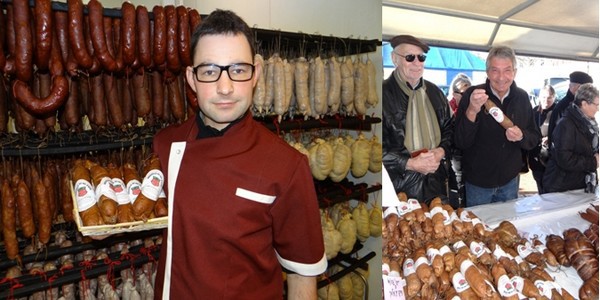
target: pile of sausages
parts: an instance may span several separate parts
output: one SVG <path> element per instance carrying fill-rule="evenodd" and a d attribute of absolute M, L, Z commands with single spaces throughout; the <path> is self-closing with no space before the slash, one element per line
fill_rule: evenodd
<path fill-rule="evenodd" d="M 57 129 L 67 130 L 82 129 L 82 117 L 87 116 L 92 129 L 105 127 L 121 129 L 141 123 L 170 123 L 183 121 L 194 109 L 193 93 L 187 92 L 183 77 L 185 67 L 191 64 L 191 33 L 201 22 L 200 14 L 196 10 L 180 6 L 155 6 L 150 13 L 144 5 L 135 6 L 129 2 L 124 2 L 120 8 L 121 18 L 105 16 L 105 11 L 99 0 L 90 0 L 85 11 L 82 0 L 67 0 L 67 11 L 53 10 L 50 0 L 36 1 L 31 8 L 28 0 L 15 0 L 0 7 L 0 72 L 3 78 L 0 82 L 0 132 L 13 131 L 9 124 L 9 116 L 15 120 L 14 131 L 26 132 L 31 131 L 40 134 Z M 186 97 L 190 104 L 186 106 Z"/>

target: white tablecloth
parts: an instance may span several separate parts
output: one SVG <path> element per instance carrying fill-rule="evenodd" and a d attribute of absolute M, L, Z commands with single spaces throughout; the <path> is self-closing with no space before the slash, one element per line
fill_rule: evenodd
<path fill-rule="evenodd" d="M 503 220 L 507 220 L 513 223 L 522 237 L 530 238 L 537 235 L 544 242 L 547 235 L 552 234 L 563 236 L 563 231 L 569 228 L 576 228 L 583 232 L 591 224 L 579 216 L 578 212 L 583 211 L 593 203 L 598 204 L 598 196 L 594 194 L 586 194 L 581 190 L 568 192 L 537 195 L 517 199 L 505 202 L 482 205 L 468 208 L 488 225 L 494 228 Z M 578 298 L 578 291 L 582 281 L 573 267 L 567 268 L 563 267 L 559 270 L 546 269 L 556 282 L 576 298 Z"/>

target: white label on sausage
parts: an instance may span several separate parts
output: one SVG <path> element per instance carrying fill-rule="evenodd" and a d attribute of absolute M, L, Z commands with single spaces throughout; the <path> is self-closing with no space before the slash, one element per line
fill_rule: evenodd
<path fill-rule="evenodd" d="M 461 293 L 470 288 L 470 286 L 464 276 L 461 272 L 457 272 L 453 275 L 452 279 L 452 283 L 457 293 Z"/>
<path fill-rule="evenodd" d="M 79 179 L 74 186 L 74 190 L 75 196 L 78 206 L 78 211 L 81 212 L 86 210 L 96 204 L 96 199 L 94 191 L 91 183 L 83 179 Z"/>
<path fill-rule="evenodd" d="M 542 296 L 544 296 L 551 300 L 552 297 L 552 292 L 553 286 L 545 281 L 540 280 L 536 280 L 534 283 L 536 287 Z"/>
<path fill-rule="evenodd" d="M 141 183 L 139 180 L 133 179 L 135 180 L 130 180 L 127 184 L 126 189 L 127 187 L 127 192 L 130 203 L 134 203 L 141 191 Z"/>
<path fill-rule="evenodd" d="M 499 123 L 501 123 L 504 119 L 504 115 L 501 109 L 497 107 L 493 107 L 489 109 L 489 114 Z"/>
<path fill-rule="evenodd" d="M 130 203 L 125 184 L 122 179 L 118 178 L 113 178 L 112 181 L 113 185 L 113 189 L 115 193 L 117 202 L 119 205 L 123 205 L 128 204 Z"/>
<path fill-rule="evenodd" d="M 414 261 L 411 259 L 405 259 L 404 263 L 403 264 L 403 272 L 405 277 L 412 274 L 416 272 L 415 266 L 414 265 Z"/>
<path fill-rule="evenodd" d="M 408 202 L 402 201 L 401 201 L 399 205 L 399 206 L 396 207 L 400 216 L 401 216 L 411 211 Z"/>
<path fill-rule="evenodd" d="M 515 288 L 512 284 L 509 277 L 506 274 L 501 276 L 498 280 L 497 288 L 501 296 L 505 297 L 509 297 L 517 294 L 517 292 Z"/>
<path fill-rule="evenodd" d="M 156 201 L 157 200 L 164 183 L 164 176 L 161 170 L 155 169 L 148 172 L 142 182 L 141 188 L 141 192 L 144 196 L 150 200 Z"/>
<path fill-rule="evenodd" d="M 115 201 L 116 201 L 116 196 L 115 192 L 113 188 L 113 184 L 112 179 L 108 177 L 104 177 L 96 187 L 95 193 L 96 199 L 97 202 L 102 196 L 106 196 L 106 197 Z"/>

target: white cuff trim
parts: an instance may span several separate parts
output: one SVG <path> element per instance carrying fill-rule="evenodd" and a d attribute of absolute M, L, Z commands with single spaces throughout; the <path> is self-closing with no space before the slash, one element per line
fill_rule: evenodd
<path fill-rule="evenodd" d="M 320 261 L 313 264 L 305 264 L 291 261 L 283 258 L 276 252 L 277 258 L 280 263 L 283 267 L 300 275 L 307 276 L 316 276 L 321 274 L 325 272 L 327 268 L 327 258 L 324 252 L 323 256 Z"/>

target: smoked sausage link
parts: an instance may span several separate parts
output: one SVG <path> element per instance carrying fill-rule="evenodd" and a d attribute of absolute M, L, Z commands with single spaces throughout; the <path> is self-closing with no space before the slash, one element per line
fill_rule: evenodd
<path fill-rule="evenodd" d="M 86 42 L 84 38 L 83 13 L 83 7 L 82 0 L 67 0 L 68 10 L 68 18 L 69 22 L 68 26 L 69 38 L 71 49 L 78 64 L 81 68 L 86 69 L 90 68 L 93 64 L 93 60 L 86 47 Z"/>
<path fill-rule="evenodd" d="M 60 75 L 53 77 L 52 89 L 50 94 L 46 97 L 40 99 L 36 97 L 29 88 L 26 83 L 20 80 L 15 80 L 13 87 L 13 94 L 19 104 L 29 112 L 34 115 L 42 116 L 54 112 L 64 103 L 67 98 L 69 90 L 69 84 L 67 78 L 64 76 Z"/>

